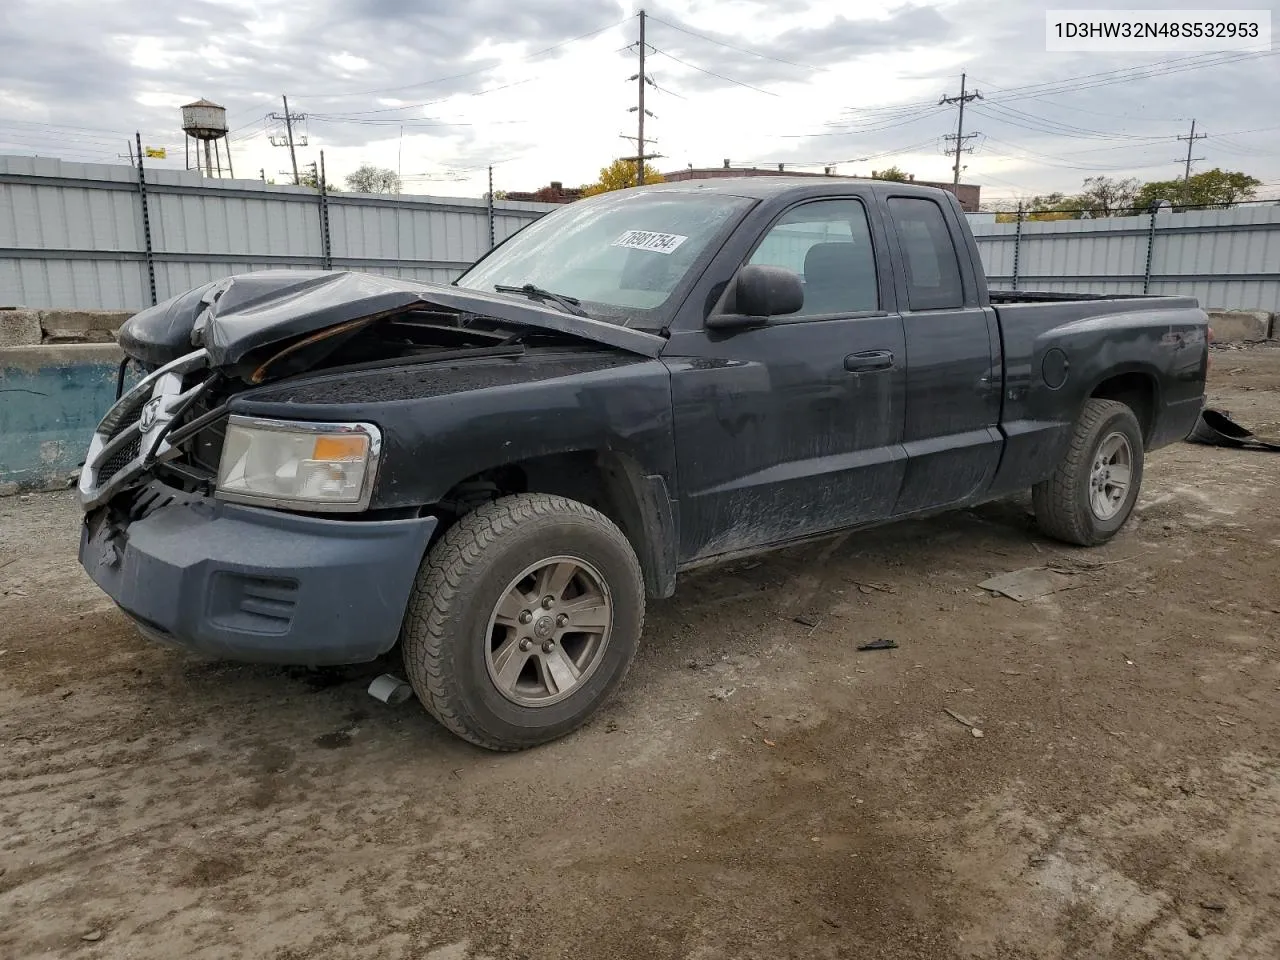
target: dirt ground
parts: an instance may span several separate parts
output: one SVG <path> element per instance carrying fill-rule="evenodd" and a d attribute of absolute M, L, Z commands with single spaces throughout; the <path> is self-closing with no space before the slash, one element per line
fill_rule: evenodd
<path fill-rule="evenodd" d="M 78 512 L 70 493 L 0 499 L 0 958 L 427 958 L 433 960 L 848 958 L 1091 958 L 1277 958 L 1280 942 L 1280 455 L 1178 445 L 1152 455 L 1138 516 L 1115 542 L 1095 552 L 1069 549 L 1035 535 L 1024 503 L 1006 503 L 811 545 L 685 579 L 674 599 L 653 605 L 640 656 L 620 697 L 580 734 L 523 755 L 487 755 L 445 734 L 412 701 L 389 708 L 365 694 L 369 680 L 395 663 L 324 672 L 200 663 L 144 642 L 75 564 Z M 1211 400 L 1260 433 L 1280 434 L 1280 349 L 1216 350 Z M 975 588 L 992 574 L 1047 564 L 1069 573 L 1066 590 L 1023 604 Z M 896 639 L 896 651 L 857 652 L 860 642 Z M 945 709 L 980 727 L 980 738 Z"/>

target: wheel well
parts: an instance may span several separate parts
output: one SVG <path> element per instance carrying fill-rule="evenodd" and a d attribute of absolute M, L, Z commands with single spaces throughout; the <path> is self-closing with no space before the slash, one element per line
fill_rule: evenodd
<path fill-rule="evenodd" d="M 481 472 L 458 483 L 433 507 L 445 515 L 437 536 L 461 516 L 486 502 L 511 494 L 532 492 L 559 495 L 585 504 L 601 512 L 617 525 L 634 549 L 643 569 L 648 590 L 653 596 L 668 596 L 674 588 L 674 565 L 668 572 L 662 558 L 674 550 L 674 544 L 654 542 L 668 531 L 658 518 L 650 516 L 658 505 L 645 502 L 643 470 L 632 460 L 614 452 L 574 451 L 516 461 Z"/>
<path fill-rule="evenodd" d="M 1098 385 L 1091 394 L 1092 398 L 1112 400 L 1123 403 L 1132 409 L 1139 423 L 1145 441 L 1149 440 L 1154 421 L 1156 405 L 1156 384 L 1152 377 L 1145 373 L 1131 372 L 1114 376 L 1105 380 Z"/>

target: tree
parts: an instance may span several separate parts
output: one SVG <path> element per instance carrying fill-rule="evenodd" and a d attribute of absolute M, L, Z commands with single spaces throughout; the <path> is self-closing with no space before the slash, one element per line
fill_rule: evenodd
<path fill-rule="evenodd" d="M 318 189 L 318 179 L 316 173 L 309 167 L 299 172 L 299 185 L 306 186 L 314 189 Z M 328 193 L 341 192 L 341 189 L 332 183 L 326 182 L 326 190 Z M 274 180 L 269 181 L 269 183 L 274 184 Z"/>
<path fill-rule="evenodd" d="M 613 161 L 609 166 L 601 168 L 599 179 L 596 183 L 587 185 L 582 188 L 583 196 L 589 196 L 631 187 L 636 185 L 636 163 L 619 159 Z M 646 163 L 643 168 L 644 172 L 644 184 L 661 183 L 664 179 L 657 169 Z"/>
<path fill-rule="evenodd" d="M 1184 179 L 1147 182 L 1136 194 L 1133 206 L 1140 211 L 1149 210 L 1157 201 L 1168 200 L 1175 208 L 1193 206 L 1228 207 L 1240 201 L 1252 199 L 1262 182 L 1255 177 L 1236 171 L 1226 171 L 1215 168 Z"/>
<path fill-rule="evenodd" d="M 378 194 L 399 194 L 401 190 L 401 179 L 395 171 L 388 168 L 381 168 L 365 162 L 358 169 L 344 178 L 348 189 L 354 192 Z"/>
<path fill-rule="evenodd" d="M 1030 221 L 1049 221 L 1078 219 L 1081 205 L 1079 198 L 1056 191 L 1046 195 L 1036 195 L 1026 202 L 1024 208 L 1027 212 L 1026 219 Z"/>
<path fill-rule="evenodd" d="M 1093 217 L 1105 217 L 1126 215 L 1133 211 L 1135 198 L 1139 192 L 1140 184 L 1136 178 L 1114 179 L 1099 175 L 1085 178 L 1083 182 L 1083 192 L 1075 199 L 1080 207 L 1088 210 Z"/>
<path fill-rule="evenodd" d="M 908 182 L 914 178 L 895 165 L 884 170 L 872 172 L 872 179 L 885 181 L 904 182 Z"/>

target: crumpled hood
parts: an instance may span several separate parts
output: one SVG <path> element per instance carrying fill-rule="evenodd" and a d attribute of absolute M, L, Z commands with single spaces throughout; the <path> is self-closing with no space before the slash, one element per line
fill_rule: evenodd
<path fill-rule="evenodd" d="M 346 271 L 279 270 L 242 274 L 211 282 L 139 312 L 122 326 L 118 340 L 125 353 L 151 364 L 162 364 L 203 345 L 213 367 L 235 364 L 255 349 L 310 334 L 345 322 L 402 311 L 419 303 L 478 314 L 517 326 L 528 326 L 567 334 L 655 358 L 666 340 L 657 335 L 563 312 L 557 308 L 514 299 L 508 296 L 445 285 Z"/>

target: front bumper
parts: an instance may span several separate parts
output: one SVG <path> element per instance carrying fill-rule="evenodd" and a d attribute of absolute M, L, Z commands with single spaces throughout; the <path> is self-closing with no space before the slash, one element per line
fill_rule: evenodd
<path fill-rule="evenodd" d="M 104 506 L 86 515 L 78 554 L 87 574 L 150 636 L 210 658 L 313 666 L 367 662 L 390 650 L 396 641 L 415 577 L 438 520 L 430 517 L 388 521 L 329 520 L 240 505 L 188 494 L 154 483 L 137 500 L 145 505 L 140 519 L 128 521 Z"/>

